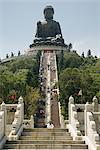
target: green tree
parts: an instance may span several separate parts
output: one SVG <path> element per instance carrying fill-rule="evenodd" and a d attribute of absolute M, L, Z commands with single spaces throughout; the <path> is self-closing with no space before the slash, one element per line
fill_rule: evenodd
<path fill-rule="evenodd" d="M 89 71 L 90 70 L 85 70 L 81 71 L 81 87 L 83 95 L 82 96 L 82 103 L 86 103 L 87 100 L 88 102 L 92 100 L 92 99 L 95 94 L 93 90 L 92 89 L 93 83 L 93 79 Z"/>
<path fill-rule="evenodd" d="M 87 57 L 91 57 L 92 55 L 91 54 L 91 50 L 89 49 L 87 53 Z"/>
<path fill-rule="evenodd" d="M 5 70 L 5 72 L 4 70 L 0 76 L 0 94 L 2 99 L 6 102 L 7 100 L 8 94 L 11 89 L 13 89 L 14 78 L 14 74 L 10 71 L 9 70 Z"/>
<path fill-rule="evenodd" d="M 3 100 L 4 101 L 7 103 L 13 103 L 17 102 L 17 99 L 21 96 L 23 96 L 25 99 L 25 110 L 26 116 L 30 117 L 29 115 L 33 114 L 35 110 L 36 106 L 36 103 L 40 96 L 39 90 L 37 87 L 39 86 L 38 79 L 39 61 L 40 54 L 39 56 L 38 53 L 36 57 L 31 55 L 32 56 L 23 55 L 25 56 L 14 57 L 14 58 L 10 60 L 0 64 L 0 104 Z"/>
<path fill-rule="evenodd" d="M 64 53 L 62 49 L 60 53 L 59 66 L 59 70 L 63 70 L 64 64 Z"/>
<path fill-rule="evenodd" d="M 71 42 L 68 46 L 68 49 L 71 50 L 72 48 L 72 44 Z"/>
<path fill-rule="evenodd" d="M 82 65 L 83 61 L 83 59 L 76 53 L 71 52 L 69 53 L 65 53 L 64 58 L 64 68 L 78 68 Z"/>
<path fill-rule="evenodd" d="M 83 51 L 82 56 L 82 58 L 85 58 L 84 53 Z"/>
<path fill-rule="evenodd" d="M 24 96 L 25 96 L 26 92 L 26 88 L 27 82 L 26 84 L 27 79 L 28 69 L 20 69 L 16 72 L 15 72 L 14 76 L 15 78 L 14 85 L 14 89 L 16 89 L 17 97 Z"/>
<path fill-rule="evenodd" d="M 63 70 L 59 77 L 59 81 L 60 93 L 60 100 L 61 104 L 64 108 L 65 112 L 67 112 L 68 104 L 68 100 L 71 95 L 74 95 L 72 96 L 77 97 L 77 94 L 80 88 L 81 82 L 81 78 L 79 70 L 75 68 L 71 69 L 72 68 L 68 68 L 64 70 Z"/>
<path fill-rule="evenodd" d="M 26 86 L 26 94 L 24 98 L 25 104 L 25 117 L 28 118 L 29 118 L 31 114 L 32 116 L 35 112 L 37 108 L 37 102 L 40 98 L 40 93 L 38 88 L 34 88 L 34 90 L 32 87 L 28 86 Z"/>

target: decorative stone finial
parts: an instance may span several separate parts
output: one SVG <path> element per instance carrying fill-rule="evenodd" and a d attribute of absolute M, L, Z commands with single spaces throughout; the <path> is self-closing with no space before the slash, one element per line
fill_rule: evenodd
<path fill-rule="evenodd" d="M 69 98 L 69 102 L 72 104 L 74 104 L 74 99 L 71 95 Z"/>
<path fill-rule="evenodd" d="M 98 100 L 96 96 L 93 97 L 93 102 L 98 103 Z"/>
<path fill-rule="evenodd" d="M 93 103 L 92 104 L 94 108 L 94 112 L 98 112 L 98 100 L 95 95 L 93 98 Z"/>
<path fill-rule="evenodd" d="M 21 95 L 18 100 L 18 104 L 22 104 L 23 102 L 23 97 Z"/>
<path fill-rule="evenodd" d="M 1 105 L 1 110 L 4 111 L 6 106 L 5 107 L 5 103 L 3 101 Z"/>

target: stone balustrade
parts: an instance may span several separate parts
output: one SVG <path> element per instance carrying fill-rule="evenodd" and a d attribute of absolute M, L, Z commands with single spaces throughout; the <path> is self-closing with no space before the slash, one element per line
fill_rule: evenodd
<path fill-rule="evenodd" d="M 80 126 L 79 122 L 77 118 L 78 118 L 77 115 L 76 106 L 75 108 L 74 99 L 72 96 L 70 96 L 69 101 L 69 123 L 68 127 L 71 134 L 73 138 L 73 140 L 82 140 L 81 131 L 80 133 L 79 126 Z"/>
<path fill-rule="evenodd" d="M 24 119 L 23 124 L 24 124 L 24 128 L 34 128 L 34 118 L 32 114 L 30 120 L 26 119 Z"/>
<path fill-rule="evenodd" d="M 98 99 L 94 96 L 92 104 L 93 106 L 93 110 L 92 114 L 93 112 L 93 117 L 96 124 L 96 127 L 97 131 L 99 134 L 100 136 L 100 104 L 98 103 Z"/>
<path fill-rule="evenodd" d="M 4 143 L 6 142 L 6 138 L 5 134 L 6 130 L 5 126 L 6 124 L 6 109 L 4 101 L 1 105 L 0 112 L 0 150 L 2 148 Z"/>
<path fill-rule="evenodd" d="M 6 106 L 6 135 L 8 135 L 12 126 L 12 122 L 13 122 L 16 109 L 18 104 L 5 104 Z M 8 130 L 8 128 L 9 128 L 9 129 Z"/>
<path fill-rule="evenodd" d="M 1 127 L 0 134 L 0 139 L 2 139 L 2 137 L 3 137 L 5 133 L 4 128 L 4 111 L 1 111 L 0 114 L 0 129 Z"/>
<path fill-rule="evenodd" d="M 18 100 L 18 103 L 17 108 L 15 114 L 14 120 L 12 124 L 12 129 L 9 135 L 9 140 L 14 140 L 18 139 L 20 135 L 23 130 L 24 124 L 23 126 L 24 114 L 24 106 L 23 99 L 21 96 Z"/>
<path fill-rule="evenodd" d="M 64 117 L 61 113 L 61 109 L 60 102 L 58 102 L 59 112 L 60 125 L 61 128 L 65 128 L 65 122 Z"/>
<path fill-rule="evenodd" d="M 97 111 L 97 105 L 94 104 L 94 102 L 91 104 L 90 104 L 87 102 L 85 106 L 84 115 L 85 119 L 84 117 L 85 125 L 85 134 L 84 139 L 85 137 L 86 144 L 88 144 L 89 150 L 99 150 L 100 148 L 100 138 L 98 132 L 97 134 L 96 123 L 94 120 L 93 112 L 95 111 L 95 107 Z M 95 96 L 93 100 L 96 99 Z"/>
<path fill-rule="evenodd" d="M 98 104 L 98 101 L 96 97 L 93 98 L 93 101 L 90 105 L 88 102 L 85 104 L 74 104 L 74 98 L 71 96 L 70 95 L 69 102 L 69 121 L 65 122 L 64 118 L 61 113 L 60 102 L 58 102 L 59 106 L 59 114 L 61 126 L 61 128 L 65 128 L 66 124 L 65 126 L 65 123 L 69 124 L 66 126 L 68 127 L 72 137 L 73 137 L 73 140 L 80 140 L 84 139 L 86 143 L 88 146 L 88 150 L 100 150 L 100 139 L 99 132 L 97 129 L 97 124 L 99 124 L 100 126 L 100 104 Z M 12 124 L 12 129 L 8 137 L 8 140 L 17 140 L 21 134 L 23 130 L 23 128 L 34 128 L 34 118 L 35 117 L 31 116 L 30 120 L 24 120 L 24 106 L 23 99 L 21 96 L 18 100 L 17 108 L 15 104 L 14 107 L 16 107 L 16 110 L 14 120 Z M 6 104 L 3 102 L 0 107 L 0 148 L 1 150 L 3 146 L 6 141 L 7 138 L 6 133 Z M 85 134 L 83 137 L 80 131 L 80 120 L 78 116 L 79 115 L 78 113 L 79 109 L 82 109 L 82 113 L 84 109 L 84 115 L 82 114 L 81 116 L 83 117 L 84 123 L 85 129 L 84 127 Z M 9 107 L 11 107 L 10 105 Z M 100 127 L 99 128 L 100 130 Z"/>
<path fill-rule="evenodd" d="M 79 140 L 83 139 L 85 140 L 87 145 L 89 146 L 89 150 L 99 150 L 100 148 L 100 138 L 98 133 L 100 133 L 100 127 L 97 126 L 98 125 L 100 126 L 100 104 L 99 106 L 98 101 L 96 97 L 93 98 L 93 102 L 94 103 L 90 104 L 88 102 L 84 105 L 85 104 L 74 104 L 74 98 L 71 96 L 69 99 L 69 123 L 68 127 L 70 132 L 73 137 L 74 140 Z M 80 127 L 80 122 L 83 122 L 84 119 L 84 127 L 85 135 L 83 136 L 81 136 Z M 80 120 L 79 114 L 82 118 Z M 84 115 L 83 113 L 84 110 Z M 80 114 L 81 113 L 83 114 Z"/>
<path fill-rule="evenodd" d="M 80 132 L 81 130 L 82 135 L 86 134 L 84 132 L 85 129 L 84 124 L 84 116 L 85 104 L 75 104 L 75 107 L 77 111 L 77 118 L 79 122 L 80 126 L 79 127 Z"/>

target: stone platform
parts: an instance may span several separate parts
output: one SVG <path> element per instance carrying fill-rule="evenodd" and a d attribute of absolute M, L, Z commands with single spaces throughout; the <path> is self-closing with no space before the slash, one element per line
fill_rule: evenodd
<path fill-rule="evenodd" d="M 65 45 L 61 45 L 47 44 L 43 44 L 39 45 L 37 44 L 35 45 L 34 45 L 26 50 L 25 53 L 30 55 L 35 54 L 37 54 L 38 51 L 51 51 L 52 52 L 53 51 L 58 52 L 62 50 L 64 51 L 68 51 L 67 46 L 68 45 L 63 44 Z"/>

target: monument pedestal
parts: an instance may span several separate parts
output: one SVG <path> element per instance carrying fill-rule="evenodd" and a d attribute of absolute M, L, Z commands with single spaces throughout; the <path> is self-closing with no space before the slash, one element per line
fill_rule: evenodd
<path fill-rule="evenodd" d="M 56 51 L 54 52 L 59 53 L 61 50 L 66 51 L 68 50 L 66 45 L 61 45 L 63 46 L 58 45 L 54 45 L 50 44 L 52 45 L 46 45 L 48 44 L 44 45 L 46 44 L 42 45 L 37 45 L 32 47 L 28 49 L 27 49 L 25 53 L 29 55 L 36 55 L 38 51 L 51 52 Z"/>

